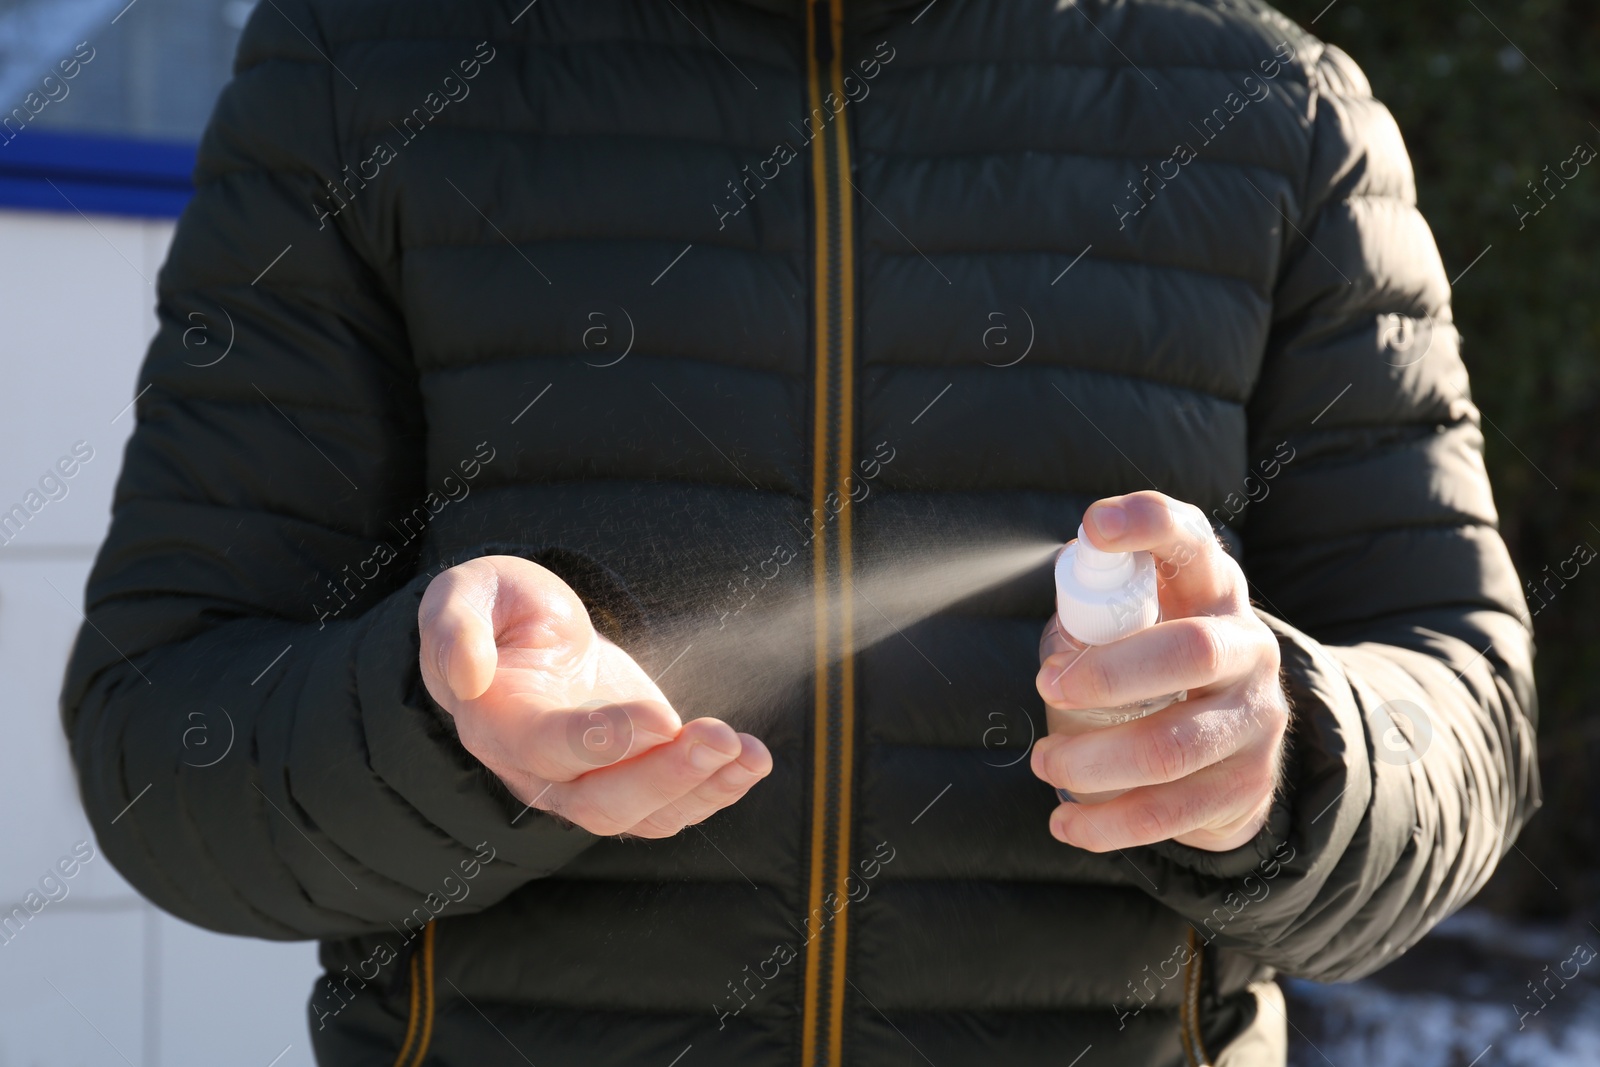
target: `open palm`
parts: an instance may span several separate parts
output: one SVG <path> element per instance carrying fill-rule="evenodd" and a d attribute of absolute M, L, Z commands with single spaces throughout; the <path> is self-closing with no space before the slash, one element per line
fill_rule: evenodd
<path fill-rule="evenodd" d="M 598 835 L 670 836 L 737 801 L 772 768 L 771 756 L 760 740 L 709 717 L 685 722 L 634 659 L 595 630 L 579 597 L 554 572 L 517 556 L 485 556 L 443 571 L 430 584 L 419 607 L 420 665 L 429 693 L 455 721 L 461 743 L 527 805 L 555 813 Z"/>

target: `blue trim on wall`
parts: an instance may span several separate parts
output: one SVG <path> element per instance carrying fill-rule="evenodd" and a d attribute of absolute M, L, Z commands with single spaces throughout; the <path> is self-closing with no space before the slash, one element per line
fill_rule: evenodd
<path fill-rule="evenodd" d="M 93 135 L 73 134 L 27 129 L 0 143 L 0 206 L 71 213 L 128 215 L 140 217 L 177 218 L 193 193 L 192 176 L 196 158 L 195 144 Z"/>

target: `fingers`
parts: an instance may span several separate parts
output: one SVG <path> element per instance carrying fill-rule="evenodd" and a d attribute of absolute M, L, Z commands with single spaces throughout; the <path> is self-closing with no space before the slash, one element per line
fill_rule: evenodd
<path fill-rule="evenodd" d="M 1050 819 L 1051 834 L 1063 842 L 1095 853 L 1130 848 L 1170 839 L 1214 851 L 1225 851 L 1247 842 L 1265 822 L 1276 783 L 1276 760 L 1261 760 L 1243 752 L 1180 781 L 1136 789 L 1099 805 L 1061 804 Z"/>
<path fill-rule="evenodd" d="M 536 806 L 553 811 L 599 836 L 622 834 L 702 786 L 744 753 L 744 739 L 719 719 L 701 718 L 686 724 L 674 739 L 614 765 L 594 769 L 571 782 L 556 785 Z"/>
<path fill-rule="evenodd" d="M 1231 616 L 1194 616 L 1161 623 L 1110 644 L 1053 654 L 1042 663 L 1035 685 L 1046 704 L 1059 708 L 1112 708 L 1183 690 L 1197 691 L 1239 680 L 1276 654 L 1276 642 L 1252 615 L 1248 624 Z"/>
<path fill-rule="evenodd" d="M 1154 555 L 1163 591 L 1163 606 L 1174 601 L 1181 609 L 1168 614 L 1191 614 L 1239 608 L 1248 603 L 1242 572 L 1221 547 L 1203 513 L 1196 507 L 1151 490 L 1098 500 L 1085 515 L 1084 528 L 1091 542 L 1101 549 L 1119 551 L 1149 551 Z"/>
<path fill-rule="evenodd" d="M 1140 719 L 1073 736 L 1052 735 L 1039 739 L 1030 758 L 1033 772 L 1043 780 L 1074 795 L 1088 795 L 1179 782 L 1237 755 L 1246 755 L 1269 767 L 1287 723 L 1287 705 L 1267 700 L 1241 700 L 1237 693 L 1224 693 L 1208 699 L 1189 700 Z"/>
<path fill-rule="evenodd" d="M 1250 611 L 1247 584 L 1236 562 L 1220 547 L 1202 511 L 1156 492 L 1139 492 L 1097 501 L 1084 516 L 1084 536 L 1104 551 L 1148 551 L 1155 557 L 1163 616 L 1169 620 L 1110 644 L 1076 651 L 1048 628 L 1041 643 L 1042 665 L 1035 685 L 1053 709 L 1113 709 L 1185 690 L 1195 697 L 1155 714 L 1073 736 L 1054 735 L 1038 740 L 1031 758 L 1035 775 L 1075 795 L 1117 794 L 1097 805 L 1064 803 L 1052 814 L 1051 832 L 1063 842 L 1096 852 L 1174 840 L 1215 851 L 1238 847 L 1263 825 L 1276 787 L 1289 706 L 1278 681 L 1279 654 L 1276 638 Z"/>
<path fill-rule="evenodd" d="M 773 765 L 771 756 L 765 745 L 751 734 L 739 734 L 743 749 L 738 757 L 724 766 L 705 782 L 677 800 L 668 802 L 654 813 L 634 826 L 629 832 L 635 836 L 655 838 L 672 836 L 689 826 L 702 822 L 718 811 L 738 801 L 759 781 L 770 773 Z"/>

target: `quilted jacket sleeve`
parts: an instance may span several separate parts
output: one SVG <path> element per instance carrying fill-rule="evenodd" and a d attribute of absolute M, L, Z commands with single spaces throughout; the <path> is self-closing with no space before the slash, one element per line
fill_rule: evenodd
<path fill-rule="evenodd" d="M 457 742 L 419 681 L 416 614 L 424 584 L 408 517 L 427 499 L 422 404 L 402 318 L 354 230 L 318 220 L 315 206 L 341 165 L 332 123 L 335 71 L 302 31 L 316 33 L 312 14 L 287 0 L 258 10 L 242 41 L 234 82 L 224 91 L 200 149 L 195 196 L 182 219 L 159 283 L 159 329 L 141 373 L 137 428 L 127 448 L 110 532 L 87 585 L 87 617 L 68 670 L 62 709 L 85 805 L 105 853 L 139 890 L 170 912 L 213 930 L 275 938 L 330 937 L 372 930 L 413 912 L 486 839 L 496 858 L 482 867 L 464 911 L 480 909 L 571 859 L 595 839 L 533 811 L 514 822 L 519 807 Z M 455 482 L 494 460 L 492 443 L 464 461 Z"/>
<path fill-rule="evenodd" d="M 1167 902 L 1191 919 L 1207 941 L 1236 948 L 1291 975 L 1328 980 L 1359 977 L 1400 954 L 1481 888 L 1538 802 L 1530 630 L 1518 580 L 1501 538 L 1481 454 L 1483 441 L 1451 320 L 1448 283 L 1429 230 L 1416 207 L 1413 177 L 1398 129 L 1353 63 L 1339 50 L 1310 43 L 1311 172 L 1301 201 L 1279 204 L 1290 226 L 1264 369 L 1251 405 L 1253 475 L 1240 494 L 1254 498 L 1243 523 L 1244 563 L 1260 613 L 1280 637 L 1287 687 L 1295 707 L 1285 790 L 1266 831 L 1249 846 L 1228 854 L 1207 854 L 1169 844 L 1145 851 Z"/>

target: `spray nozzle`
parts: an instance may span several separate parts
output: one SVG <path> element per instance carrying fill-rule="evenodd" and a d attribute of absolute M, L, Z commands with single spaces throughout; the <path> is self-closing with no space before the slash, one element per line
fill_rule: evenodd
<path fill-rule="evenodd" d="M 1076 541 L 1063 549 L 1056 562 L 1057 613 L 1061 626 L 1068 634 L 1087 645 L 1107 644 L 1154 624 L 1160 616 L 1154 560 L 1148 552 L 1119 552 L 1100 550 L 1090 543 L 1081 524 Z"/>
<path fill-rule="evenodd" d="M 1133 577 L 1134 571 L 1133 553 L 1100 550 L 1088 541 L 1084 528 L 1080 524 L 1073 559 L 1072 572 L 1077 581 L 1087 587 L 1098 589 L 1112 588 L 1124 585 Z"/>

